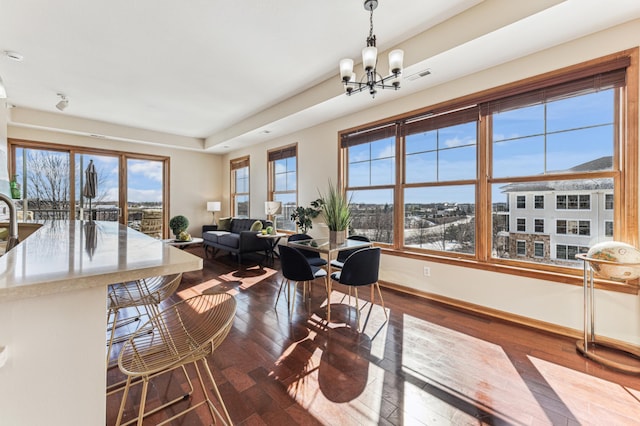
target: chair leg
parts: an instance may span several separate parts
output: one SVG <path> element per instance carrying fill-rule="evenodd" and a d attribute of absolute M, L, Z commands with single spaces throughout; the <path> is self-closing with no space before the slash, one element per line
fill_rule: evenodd
<path fill-rule="evenodd" d="M 360 317 L 359 300 L 357 287 L 355 287 L 354 290 L 355 291 L 356 305 L 357 325 L 357 331 L 360 331 Z"/>
<path fill-rule="evenodd" d="M 384 305 L 384 301 L 382 296 L 380 287 L 378 282 L 376 282 L 375 285 L 376 286 L 380 297 L 381 303 L 382 308 L 386 318 L 388 319 L 388 316 Z M 373 288 L 372 289 L 373 291 Z"/>
<path fill-rule="evenodd" d="M 292 317 L 294 312 L 295 306 L 295 302 L 298 282 L 294 280 L 293 290 L 293 294 L 291 294 L 291 280 L 288 280 L 289 286 L 288 285 L 289 293 L 289 300 L 291 305 L 290 308 L 290 317 Z"/>
<path fill-rule="evenodd" d="M 274 305 L 274 309 L 276 307 L 279 300 L 279 298 L 282 292 L 284 284 L 286 279 L 283 278 L 280 284 L 276 300 Z M 286 298 L 286 295 L 285 296 Z"/>
<path fill-rule="evenodd" d="M 204 365 L 210 380 L 213 386 L 213 389 L 218 400 L 224 412 L 228 426 L 233 424 L 225 404 L 220 393 L 209 366 L 205 357 L 202 361 Z M 204 385 L 203 388 L 204 390 Z"/>

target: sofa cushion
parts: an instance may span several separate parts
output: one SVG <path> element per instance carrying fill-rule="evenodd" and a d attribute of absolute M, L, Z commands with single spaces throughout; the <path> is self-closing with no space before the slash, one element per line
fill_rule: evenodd
<path fill-rule="evenodd" d="M 259 220 L 255 220 L 251 226 L 250 231 L 260 231 L 263 229 L 263 225 L 261 221 Z"/>
<path fill-rule="evenodd" d="M 250 231 L 252 226 L 256 219 L 246 218 L 232 218 L 231 223 L 231 227 L 230 231 L 233 233 L 239 233 L 243 231 Z M 263 224 L 263 228 L 272 225 L 272 221 L 260 220 Z"/>
<path fill-rule="evenodd" d="M 226 233 L 218 236 L 218 244 L 220 244 L 234 249 L 238 249 L 239 247 L 240 235 L 235 233 Z"/>
<path fill-rule="evenodd" d="M 218 221 L 218 230 L 223 231 L 231 231 L 231 224 L 232 220 L 231 216 L 226 218 L 220 218 Z"/>
<path fill-rule="evenodd" d="M 202 236 L 205 241 L 213 242 L 214 243 L 218 243 L 219 236 L 229 234 L 229 232 L 227 231 L 221 231 L 215 230 L 217 231 L 208 231 L 204 232 Z"/>

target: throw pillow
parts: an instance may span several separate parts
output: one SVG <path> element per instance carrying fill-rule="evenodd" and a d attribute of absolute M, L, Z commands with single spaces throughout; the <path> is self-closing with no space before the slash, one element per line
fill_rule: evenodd
<path fill-rule="evenodd" d="M 250 231 L 261 231 L 263 227 L 263 225 L 261 221 L 260 220 L 256 220 L 251 226 Z"/>
<path fill-rule="evenodd" d="M 230 231 L 231 229 L 231 222 L 232 218 L 230 217 L 226 217 L 228 218 L 222 218 L 218 219 L 218 230 L 221 231 Z"/>

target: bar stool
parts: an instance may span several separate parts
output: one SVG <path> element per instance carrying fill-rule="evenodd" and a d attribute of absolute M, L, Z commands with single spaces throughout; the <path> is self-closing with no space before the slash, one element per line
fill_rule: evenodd
<path fill-rule="evenodd" d="M 108 291 L 108 308 L 107 321 L 110 326 L 110 336 L 107 345 L 106 366 L 110 367 L 111 352 L 114 344 L 128 339 L 132 333 L 116 338 L 116 329 L 139 320 L 143 315 L 150 317 L 157 314 L 159 304 L 173 294 L 177 290 L 182 278 L 182 273 L 163 276 L 158 276 L 127 282 L 110 285 Z M 121 320 L 118 313 L 127 308 L 133 308 L 137 314 Z"/>
<path fill-rule="evenodd" d="M 177 303 L 155 315 L 125 342 L 118 358 L 119 368 L 127 377 L 116 425 L 120 426 L 126 404 L 127 395 L 131 386 L 141 383 L 135 379 L 141 379 L 142 384 L 141 397 L 137 418 L 130 420 L 127 424 L 137 421 L 137 425 L 142 425 L 144 417 L 165 407 L 170 403 L 145 413 L 145 405 L 149 380 L 153 376 L 190 364 L 194 365 L 205 399 L 197 404 L 188 408 L 159 424 L 165 424 L 207 403 L 215 424 L 217 418 L 227 425 L 233 424 L 211 372 L 206 359 L 224 340 L 231 329 L 236 310 L 236 300 L 228 293 L 216 293 L 212 292 L 192 297 Z M 202 364 L 212 385 L 216 397 L 224 413 L 224 417 L 213 404 L 198 365 L 199 360 Z"/>

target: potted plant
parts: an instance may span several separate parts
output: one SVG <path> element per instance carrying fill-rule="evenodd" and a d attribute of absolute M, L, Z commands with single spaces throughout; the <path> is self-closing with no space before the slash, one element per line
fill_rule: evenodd
<path fill-rule="evenodd" d="M 336 187 L 329 180 L 329 187 L 328 191 L 325 195 L 321 195 L 322 202 L 320 206 L 321 214 L 330 231 L 330 242 L 336 244 L 342 244 L 346 238 L 346 234 L 351 222 L 350 200 Z"/>
<path fill-rule="evenodd" d="M 181 233 L 187 230 L 189 225 L 189 221 L 184 215 L 178 215 L 171 218 L 169 222 L 169 226 L 172 231 L 178 240 Z"/>
<path fill-rule="evenodd" d="M 301 233 L 306 234 L 308 230 L 312 229 L 312 220 L 320 214 L 320 207 L 323 200 L 319 198 L 312 202 L 310 207 L 306 207 L 298 206 L 293 212 L 290 217 L 294 220 L 298 228 Z"/>

